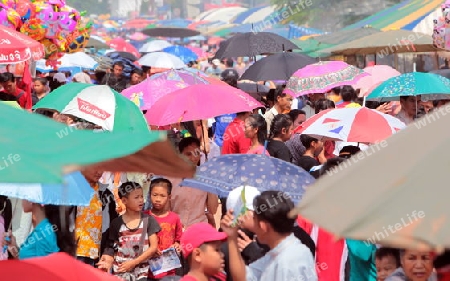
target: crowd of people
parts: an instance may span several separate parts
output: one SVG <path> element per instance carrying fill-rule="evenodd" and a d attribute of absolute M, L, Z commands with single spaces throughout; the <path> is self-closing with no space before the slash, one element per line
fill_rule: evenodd
<path fill-rule="evenodd" d="M 345 239 L 336 240 L 332 234 L 301 217 L 289 218 L 288 214 L 295 204 L 286 194 L 276 191 L 260 192 L 254 187 L 238 187 L 225 198 L 194 188 L 179 185 L 182 179 L 158 176 L 107 172 L 87 169 L 81 172 L 96 192 L 88 207 L 66 207 L 38 204 L 0 196 L 0 224 L 5 230 L 1 259 L 24 259 L 44 256 L 57 252 L 66 252 L 87 264 L 126 280 L 176 280 L 177 276 L 184 281 L 239 280 L 368 281 L 434 281 L 446 267 L 448 257 L 425 251 L 387 248 L 364 241 Z M 179 152 L 197 166 L 213 157 L 226 154 L 263 154 L 289 162 L 302 168 L 317 179 L 366 147 L 358 144 L 321 140 L 311 136 L 296 133 L 296 129 L 310 117 L 324 110 L 335 108 L 358 107 L 364 105 L 353 86 L 337 87 L 326 93 L 311 94 L 304 98 L 295 98 L 284 91 L 284 85 L 269 81 L 261 81 L 271 89 L 267 94 L 256 93 L 265 106 L 250 112 L 238 112 L 205 120 L 183 122 L 159 129 L 167 130 Z M 81 72 L 74 75 L 64 72 L 41 73 L 33 82 L 33 105 L 45 98 L 46 94 L 67 83 L 91 83 L 107 85 L 120 92 L 129 87 L 138 84 L 153 74 L 151 68 L 136 69 L 125 77 L 123 63 L 115 62 L 107 72 Z M 400 97 L 400 104 L 390 103 L 366 102 L 365 106 L 395 116 L 407 124 L 445 104 L 447 100 L 431 102 L 414 97 Z M 250 63 L 240 59 L 231 59 L 194 62 L 190 65 L 218 78 L 234 87 L 238 87 L 238 80 Z M 23 87 L 12 73 L 2 73 L 0 77 L 0 100 L 15 101 L 24 109 L 26 103 Z M 161 264 L 169 263 L 163 254 L 170 250 L 176 251 L 180 265 L 172 266 L 161 272 Z M 75 123 L 71 116 L 36 111 L 65 124 Z M 245 197 L 245 213 L 240 215 L 238 208 L 242 202 Z M 220 223 L 214 217 L 218 212 L 222 213 Z"/>

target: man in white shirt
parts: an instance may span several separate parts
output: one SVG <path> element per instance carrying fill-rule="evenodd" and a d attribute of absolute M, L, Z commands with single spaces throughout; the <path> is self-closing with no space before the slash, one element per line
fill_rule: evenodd
<path fill-rule="evenodd" d="M 230 273 L 233 280 L 262 281 L 272 281 L 276 280 L 291 281 L 318 281 L 314 260 L 310 250 L 295 237 L 292 232 L 295 223 L 295 219 L 288 218 L 289 211 L 295 206 L 285 193 L 274 191 L 265 191 L 254 199 L 254 207 L 255 211 L 251 212 L 254 222 L 254 229 L 248 229 L 255 233 L 259 242 L 268 246 L 271 250 L 266 255 L 248 266 L 246 266 L 240 254 L 237 242 L 237 226 L 233 223 L 234 218 L 232 209 L 227 213 L 222 220 L 221 225 L 222 230 L 228 235 L 228 240 Z M 240 211 L 236 209 L 236 214 Z"/>
<path fill-rule="evenodd" d="M 279 114 L 287 113 L 291 110 L 291 106 L 293 101 L 293 97 L 292 96 L 288 94 L 283 92 L 283 89 L 284 88 L 280 87 L 276 89 L 274 102 L 274 106 L 269 110 L 265 113 L 264 117 L 267 124 L 267 128 L 270 135 L 270 130 L 272 122 L 275 116 Z"/>

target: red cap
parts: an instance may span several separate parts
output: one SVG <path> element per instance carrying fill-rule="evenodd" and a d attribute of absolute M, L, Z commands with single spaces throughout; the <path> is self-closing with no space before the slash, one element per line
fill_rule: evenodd
<path fill-rule="evenodd" d="M 192 252 L 195 248 L 199 248 L 203 244 L 209 242 L 219 241 L 223 241 L 227 239 L 227 234 L 223 232 L 218 231 L 208 223 L 199 223 L 193 225 L 186 230 L 182 235 L 180 243 L 182 248 L 183 256 L 188 257 Z"/>

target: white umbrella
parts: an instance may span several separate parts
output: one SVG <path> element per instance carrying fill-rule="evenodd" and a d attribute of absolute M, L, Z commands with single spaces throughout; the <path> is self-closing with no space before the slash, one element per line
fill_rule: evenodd
<path fill-rule="evenodd" d="M 71 54 L 66 54 L 59 60 L 60 64 L 58 66 L 59 69 L 64 68 L 71 68 L 75 67 L 92 70 L 96 68 L 98 64 L 92 57 L 83 52 L 79 52 Z M 36 69 L 42 72 L 47 72 L 53 70 L 53 68 L 46 65 L 46 60 L 43 59 L 36 62 Z"/>
<path fill-rule="evenodd" d="M 139 50 L 139 52 L 143 53 L 147 53 L 160 51 L 164 49 L 165 48 L 172 46 L 172 44 L 165 40 L 153 40 L 155 41 L 151 41 L 143 45 Z"/>
<path fill-rule="evenodd" d="M 186 66 L 183 61 L 179 58 L 171 54 L 163 52 L 155 52 L 147 54 L 138 60 L 139 64 L 143 66 L 147 66 L 156 68 L 177 69 L 185 68 Z"/>

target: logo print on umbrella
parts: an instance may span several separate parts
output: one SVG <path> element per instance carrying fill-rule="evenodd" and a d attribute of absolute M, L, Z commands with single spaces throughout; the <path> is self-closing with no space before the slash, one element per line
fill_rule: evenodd
<path fill-rule="evenodd" d="M 129 99 L 139 107 L 143 106 L 144 101 L 143 100 L 143 93 L 141 92 L 137 93 L 133 93 L 131 96 L 131 99 Z"/>
<path fill-rule="evenodd" d="M 98 118 L 102 120 L 106 120 L 107 119 L 112 115 L 90 103 L 79 98 L 77 98 L 78 106 L 80 111 L 87 114 L 91 115 Z"/>

